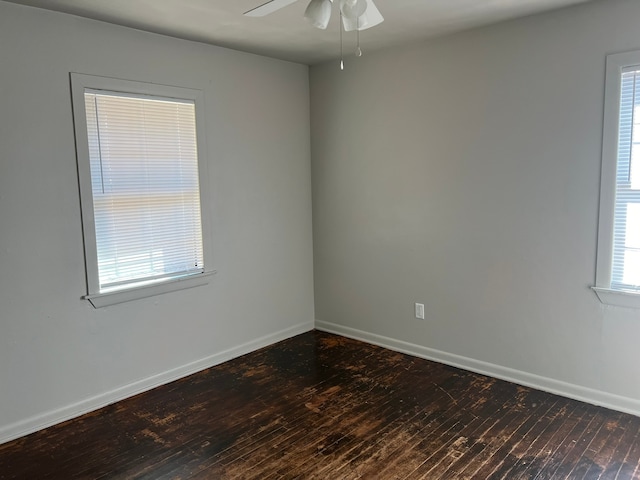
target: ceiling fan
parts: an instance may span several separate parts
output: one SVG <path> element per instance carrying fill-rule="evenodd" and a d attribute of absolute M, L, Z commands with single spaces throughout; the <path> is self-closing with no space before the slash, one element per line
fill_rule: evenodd
<path fill-rule="evenodd" d="M 296 2 L 298 0 L 270 0 L 266 2 L 245 12 L 244 15 L 254 17 L 258 17 L 265 16 L 289 5 Z"/>
<path fill-rule="evenodd" d="M 333 3 L 339 4 L 340 13 L 344 30 L 349 31 L 355 30 L 359 31 L 367 29 L 380 24 L 384 19 L 375 5 L 372 0 L 334 0 L 311 0 L 305 12 L 305 18 L 310 21 L 313 26 L 322 29 L 326 29 L 330 19 Z M 244 13 L 245 16 L 258 17 L 265 16 L 283 8 L 297 1 L 298 0 L 270 0 Z"/>

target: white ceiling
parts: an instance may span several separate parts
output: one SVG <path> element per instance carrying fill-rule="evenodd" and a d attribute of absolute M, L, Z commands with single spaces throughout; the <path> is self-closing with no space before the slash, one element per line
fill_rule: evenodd
<path fill-rule="evenodd" d="M 267 0 L 6 0 L 15 3 L 54 10 L 186 39 L 198 41 L 306 64 L 313 64 L 339 57 L 340 48 L 338 15 L 334 14 L 327 31 L 315 29 L 302 16 L 309 0 L 301 0 L 265 17 L 252 18 L 243 16 L 244 12 Z M 585 2 L 591 0 L 374 0 L 385 19 L 383 24 L 360 33 L 361 46 L 364 52 L 474 27 Z M 355 41 L 355 32 L 345 34 L 345 51 L 351 51 Z"/>

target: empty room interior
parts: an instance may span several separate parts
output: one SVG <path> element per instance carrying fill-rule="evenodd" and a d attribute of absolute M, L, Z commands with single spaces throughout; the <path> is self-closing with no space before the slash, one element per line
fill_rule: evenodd
<path fill-rule="evenodd" d="M 640 479 L 640 233 L 640 178 L 634 181 L 634 152 L 640 166 L 640 87 L 640 3 L 636 0 L 288 0 L 160 0 L 156 1 L 0 0 L 0 479 L 95 478 L 415 479 L 504 478 Z"/>

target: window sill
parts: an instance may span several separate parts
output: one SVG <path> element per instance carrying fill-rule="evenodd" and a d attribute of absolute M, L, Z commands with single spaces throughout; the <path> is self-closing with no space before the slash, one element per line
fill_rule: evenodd
<path fill-rule="evenodd" d="M 182 277 L 153 284 L 130 288 L 125 290 L 115 291 L 111 292 L 87 295 L 81 298 L 88 300 L 96 309 L 108 306 L 166 293 L 195 287 L 207 284 L 216 271 L 211 271 L 194 275 Z"/>
<path fill-rule="evenodd" d="M 609 305 L 640 309 L 640 293 L 636 293 L 622 290 L 613 290 L 608 288 L 596 287 L 591 287 L 602 303 Z"/>

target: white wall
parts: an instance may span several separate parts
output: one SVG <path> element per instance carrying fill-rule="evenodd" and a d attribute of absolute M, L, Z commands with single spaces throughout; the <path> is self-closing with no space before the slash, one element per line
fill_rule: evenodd
<path fill-rule="evenodd" d="M 606 54 L 640 48 L 640 2 L 606 0 L 497 25 L 407 47 L 395 48 L 348 61 L 342 73 L 335 62 L 311 68 L 312 156 L 316 314 L 317 326 L 458 365 L 640 414 L 640 311 L 603 306 L 589 288 L 594 283 L 599 191 L 605 63 Z M 413 302 L 426 303 L 426 322 L 413 319 Z"/>
<path fill-rule="evenodd" d="M 151 34 L 84 19 L 0 2 L 0 442 L 258 347 L 313 328 L 313 302 L 308 67 Z M 86 293 L 82 238 L 69 81 L 69 71 L 202 89 L 206 97 L 207 138 L 216 276 L 209 285 L 97 310 L 79 298 Z"/>

